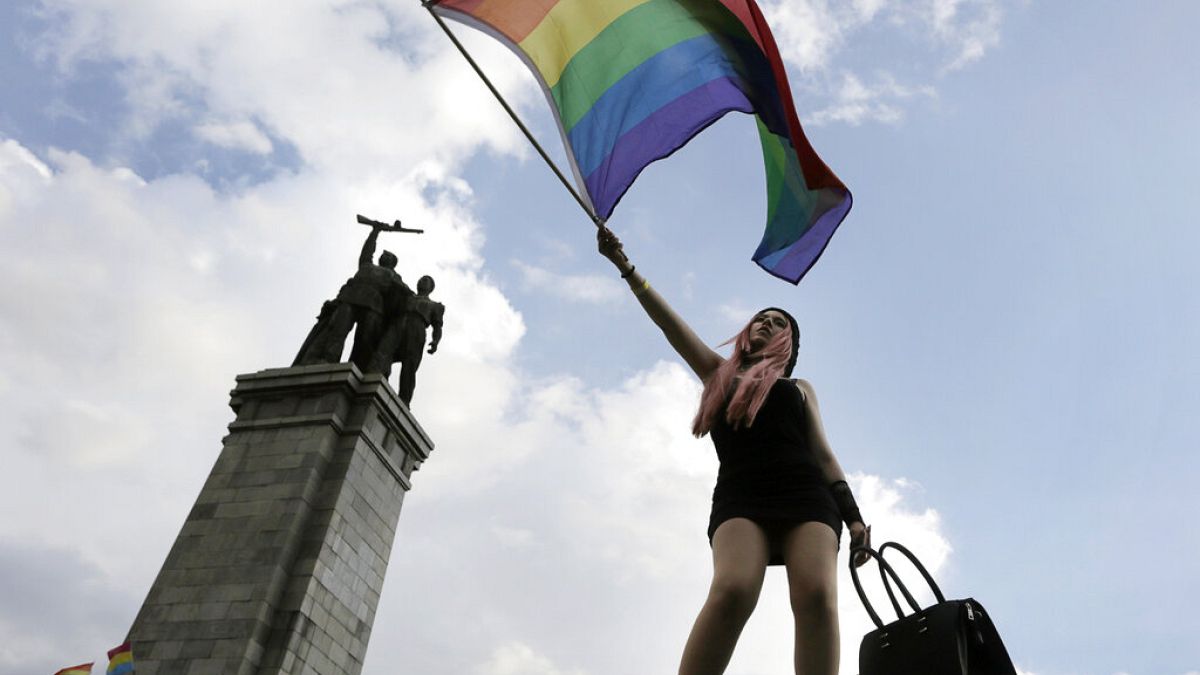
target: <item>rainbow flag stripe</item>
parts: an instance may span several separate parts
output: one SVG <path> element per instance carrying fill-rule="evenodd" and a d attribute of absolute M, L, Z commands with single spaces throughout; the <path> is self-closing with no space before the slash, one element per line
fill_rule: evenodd
<path fill-rule="evenodd" d="M 129 641 L 107 651 L 109 662 L 106 673 L 108 675 L 126 675 L 134 672 L 133 656 Z"/>
<path fill-rule="evenodd" d="M 766 22 L 754 0 L 434 0 L 434 12 L 483 30 L 511 47 L 534 71 L 553 109 L 577 185 L 599 217 L 606 219 L 646 165 L 671 154 L 730 110 L 755 115 L 765 162 L 768 199 L 766 231 L 752 259 L 772 274 L 796 284 L 815 262 L 852 205 L 851 193 L 816 154 L 806 138 L 797 117 L 782 60 Z"/>
<path fill-rule="evenodd" d="M 93 662 L 65 668 L 54 674 L 56 675 L 90 675 L 94 664 Z"/>

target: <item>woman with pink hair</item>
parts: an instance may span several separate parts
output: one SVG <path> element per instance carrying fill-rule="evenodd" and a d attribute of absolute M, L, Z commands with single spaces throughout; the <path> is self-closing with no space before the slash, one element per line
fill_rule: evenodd
<path fill-rule="evenodd" d="M 836 563 L 843 521 L 849 529 L 852 546 L 869 545 L 869 534 L 841 468 L 825 437 L 813 387 L 803 379 L 789 379 L 797 359 L 800 329 L 787 311 L 773 307 L 759 311 L 733 339 L 733 354 L 727 360 L 707 346 L 635 269 L 612 230 L 601 226 L 598 235 L 599 251 L 616 266 L 647 314 L 704 385 L 692 433 L 711 436 L 720 462 L 708 532 L 713 554 L 713 576 L 709 592 L 685 646 L 679 675 L 721 674 L 725 670 L 742 629 L 756 604 L 768 565 L 785 565 L 795 623 L 795 668 L 797 675 L 837 675 L 839 659 L 839 635 L 836 594 Z M 861 565 L 866 559 L 861 553 L 854 563 Z"/>

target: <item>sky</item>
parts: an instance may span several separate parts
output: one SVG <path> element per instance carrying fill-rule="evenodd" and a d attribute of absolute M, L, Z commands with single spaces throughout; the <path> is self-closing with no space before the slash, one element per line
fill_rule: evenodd
<path fill-rule="evenodd" d="M 0 675 L 43 672 L 94 659 L 122 640 L 220 449 L 235 375 L 289 364 L 320 306 L 352 272 L 365 233 L 354 214 L 426 228 L 425 235 L 382 235 L 407 279 L 431 273 L 448 314 L 441 348 L 422 363 L 412 410 L 437 445 L 406 498 L 364 672 L 370 675 L 635 675 L 673 671 L 712 570 L 705 531 L 716 462 L 709 441 L 688 434 L 700 388 L 595 249 L 594 229 L 415 0 L 278 2 L 99 0 L 4 0 L 0 11 L 0 489 Z M 788 66 L 799 112 L 813 145 L 855 194 L 855 206 L 818 264 L 797 287 L 768 276 L 749 261 L 765 221 L 762 161 L 751 118 L 734 113 L 643 174 L 609 220 L 635 264 L 708 343 L 718 346 L 762 306 L 785 306 L 799 318 L 802 335 L 798 372 L 817 390 L 827 433 L 879 542 L 894 539 L 914 548 L 950 597 L 975 597 L 990 611 L 1023 675 L 1196 675 L 1200 645 L 1194 640 L 1200 432 L 1190 417 L 1200 405 L 1200 280 L 1196 157 L 1200 157 L 1200 65 L 1191 53 L 1200 4 L 1011 0 L 762 0 Z M 728 671 L 737 675 L 790 673 L 792 630 L 783 571 L 774 567 Z M 556 159 L 563 154 L 543 98 L 519 60 L 484 36 L 455 29 Z M 841 553 L 842 673 L 856 673 L 857 641 L 871 626 L 846 575 Z"/>

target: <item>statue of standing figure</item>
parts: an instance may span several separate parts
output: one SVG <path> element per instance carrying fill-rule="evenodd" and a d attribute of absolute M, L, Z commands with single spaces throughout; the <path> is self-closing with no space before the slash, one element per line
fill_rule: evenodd
<path fill-rule="evenodd" d="M 426 329 L 432 327 L 433 333 L 428 352 L 435 353 L 441 338 L 444 305 L 428 298 L 434 287 L 433 277 L 425 276 L 418 282 L 417 294 L 413 292 L 396 272 L 397 257 L 386 249 L 380 256 L 377 265 L 373 261 L 379 231 L 419 233 L 423 230 L 403 228 L 398 220 L 393 226 L 359 216 L 357 221 L 373 227 L 360 253 L 358 272 L 343 285 L 335 299 L 324 303 L 314 325 L 294 361 L 294 366 L 340 362 L 346 338 L 353 327 L 355 333 L 350 359 L 363 373 L 380 373 L 388 378 L 393 362 L 401 363 L 399 394 L 406 405 L 410 404 L 415 386 L 415 375 L 424 354 Z"/>
<path fill-rule="evenodd" d="M 389 377 L 393 362 L 401 365 L 398 394 L 406 404 L 410 404 L 415 387 L 416 373 L 425 352 L 426 329 L 433 328 L 428 350 L 429 355 L 435 353 L 442 336 L 444 305 L 429 298 L 435 286 L 433 278 L 427 275 L 418 280 L 416 295 L 410 292 L 402 297 L 397 297 L 398 303 L 390 310 L 388 322 L 370 367 L 371 372 L 381 372 L 385 378 Z"/>

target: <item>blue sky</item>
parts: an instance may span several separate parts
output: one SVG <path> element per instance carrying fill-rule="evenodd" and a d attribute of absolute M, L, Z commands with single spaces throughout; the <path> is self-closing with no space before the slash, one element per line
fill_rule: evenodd
<path fill-rule="evenodd" d="M 593 229 L 416 3 L 336 2 L 280 7 L 45 0 L 0 6 L 0 242 L 0 417 L 7 467 L 0 527 L 0 577 L 30 581 L 0 591 L 0 674 L 54 669 L 96 657 L 121 640 L 220 447 L 234 375 L 288 363 L 319 305 L 351 271 L 365 230 L 351 221 L 356 212 L 428 228 L 425 236 L 388 242 L 407 277 L 432 272 L 449 313 L 443 349 L 424 363 L 413 409 L 438 444 L 406 502 L 365 673 L 383 674 L 399 659 L 428 674 L 545 675 L 670 672 L 703 596 L 709 567 L 703 531 L 715 465 L 709 445 L 686 434 L 698 388 L 595 250 Z M 855 482 L 876 537 L 914 544 L 952 596 L 975 596 L 991 610 L 1021 671 L 1037 675 L 1200 672 L 1200 650 L 1188 634 L 1200 588 L 1193 576 L 1199 434 L 1190 417 L 1200 404 L 1197 196 L 1200 70 L 1186 48 L 1200 11 L 1182 3 L 1061 3 L 984 0 L 763 2 L 789 64 L 798 107 L 815 147 L 854 192 L 856 205 L 820 262 L 797 288 L 767 276 L 749 262 L 764 216 L 761 158 L 750 119 L 732 115 L 644 174 L 610 220 L 641 270 L 711 344 L 722 342 L 759 306 L 792 308 L 804 333 L 798 372 L 816 386 L 833 446 Z M 788 673 L 790 629 L 782 578 L 773 573 L 729 673 Z M 555 155 L 562 156 L 537 87 L 503 48 L 458 29 Z M 849 585 L 842 583 L 843 673 L 854 673 L 857 638 L 869 626 Z"/>

